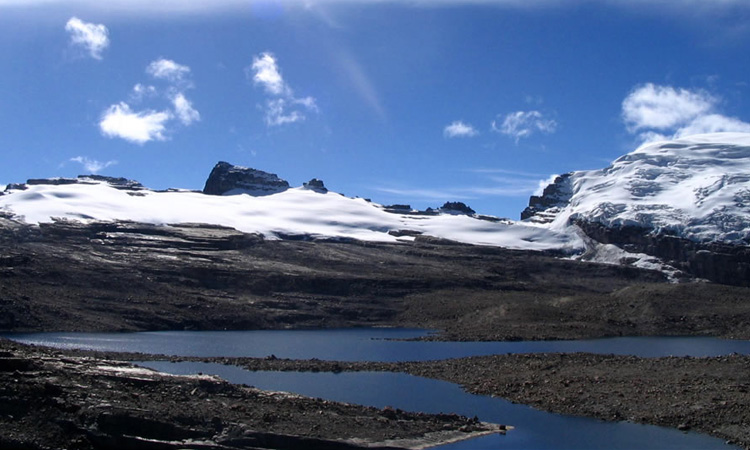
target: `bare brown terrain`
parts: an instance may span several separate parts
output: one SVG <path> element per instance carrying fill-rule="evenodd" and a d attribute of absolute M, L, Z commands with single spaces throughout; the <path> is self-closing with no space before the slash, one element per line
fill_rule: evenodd
<path fill-rule="evenodd" d="M 160 226 L 132 223 L 55 223 L 32 228 L 0 216 L 0 331 L 101 331 L 271 329 L 370 326 L 413 326 L 439 330 L 434 339 L 463 340 L 571 339 L 631 335 L 706 335 L 750 339 L 750 289 L 702 282 L 671 284 L 659 272 L 561 259 L 559 255 L 465 245 L 425 238 L 403 244 L 315 241 L 299 235 L 283 241 L 269 241 L 231 229 L 198 225 Z M 652 359 L 582 355 L 516 355 L 372 368 L 366 370 L 396 370 L 458 382 L 473 392 L 500 396 L 549 410 L 619 420 L 631 420 L 700 430 L 747 445 L 746 357 Z M 0 373 L 3 400 L 1 441 L 17 448 L 91 448 L 93 440 L 85 432 L 100 420 L 77 412 L 89 400 L 77 387 L 108 379 L 109 375 L 78 369 L 99 365 L 115 365 L 112 355 L 66 357 L 62 352 L 15 346 L 3 356 L 10 365 Z M 248 391 L 215 381 L 205 393 L 197 381 L 160 378 L 158 389 L 126 377 L 100 391 L 99 405 L 110 414 L 119 415 L 118 402 L 126 402 L 130 417 L 154 419 L 161 401 L 213 401 L 251 401 Z M 263 429 L 255 417 L 244 428 L 298 438 L 341 439 L 355 422 L 344 422 L 329 435 L 318 435 L 308 427 Z M 222 433 L 207 415 L 186 425 L 213 439 Z M 174 406 L 169 406 L 161 422 L 185 428 Z M 360 412 L 325 403 L 309 407 L 357 416 Z M 49 440 L 35 431 L 41 427 L 55 431 Z M 306 370 L 308 363 L 291 362 L 290 370 Z M 217 416 L 222 423 L 240 421 L 239 416 Z M 343 363 L 329 370 L 363 370 Z M 287 407 L 276 405 L 266 411 L 273 416 Z M 70 413 L 72 418 L 56 421 L 59 411 Z M 20 413 L 14 409 L 25 404 L 37 405 Z M 134 391 L 139 400 L 127 399 L 123 392 Z M 186 396 L 186 392 L 203 392 L 204 397 Z"/>
<path fill-rule="evenodd" d="M 0 331 L 112 331 L 318 328 L 384 325 L 424 327 L 442 330 L 441 339 L 462 340 L 559 339 L 630 335 L 706 335 L 750 338 L 750 289 L 706 283 L 670 284 L 660 273 L 627 267 L 566 260 L 555 255 L 458 244 L 422 238 L 413 243 L 314 242 L 301 240 L 269 241 L 228 228 L 201 226 L 158 226 L 130 223 L 104 223 L 87 225 L 63 222 L 31 228 L 0 217 Z"/>

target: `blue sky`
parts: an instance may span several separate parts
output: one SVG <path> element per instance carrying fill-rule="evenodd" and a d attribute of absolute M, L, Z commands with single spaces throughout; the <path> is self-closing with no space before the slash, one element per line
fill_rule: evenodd
<path fill-rule="evenodd" d="M 750 131 L 750 2 L 739 0 L 664 0 L 660 1 L 574 0 L 379 1 L 375 0 L 281 1 L 108 1 L 0 0 L 0 184 L 35 178 L 96 173 L 135 179 L 150 187 L 201 189 L 212 166 L 220 160 L 273 172 L 297 186 L 314 177 L 321 178 L 331 190 L 384 203 L 407 203 L 419 208 L 440 206 L 446 201 L 463 201 L 481 213 L 516 218 L 540 183 L 554 174 L 601 167 L 645 141 L 711 131 Z"/>

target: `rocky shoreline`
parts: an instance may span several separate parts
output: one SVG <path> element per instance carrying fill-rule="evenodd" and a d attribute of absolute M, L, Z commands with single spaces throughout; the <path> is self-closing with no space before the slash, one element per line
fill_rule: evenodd
<path fill-rule="evenodd" d="M 730 443 L 750 450 L 750 356 L 734 355 L 719 357 L 665 357 L 657 358 L 579 353 L 568 354 L 551 353 L 547 354 L 512 354 L 433 361 L 392 363 L 278 359 L 274 358 L 205 358 L 171 357 L 172 361 L 203 361 L 238 366 L 255 371 L 309 371 L 318 372 L 383 371 L 400 372 L 457 383 L 470 393 L 499 397 L 551 412 L 591 417 L 612 421 L 628 421 L 697 431 L 725 439 Z M 145 355 L 124 355 L 127 359 L 150 359 Z"/>
<path fill-rule="evenodd" d="M 17 449 L 122 449 L 133 448 L 149 450 L 204 449 L 297 449 L 320 448 L 345 450 L 359 448 L 419 448 L 495 433 L 505 433 L 505 427 L 453 414 L 433 414 L 413 413 L 390 408 L 380 409 L 308 398 L 286 393 L 270 392 L 232 384 L 212 376 L 172 376 L 137 367 L 117 359 L 20 344 L 0 338 L 0 448 Z"/>
<path fill-rule="evenodd" d="M 498 397 L 551 412 L 590 417 L 611 421 L 627 421 L 696 431 L 724 439 L 731 444 L 750 450 L 750 356 L 736 354 L 718 357 L 671 357 L 645 358 L 633 356 L 570 353 L 512 354 L 417 362 L 367 362 L 333 361 L 314 359 L 301 360 L 277 358 L 195 357 L 68 350 L 69 354 L 134 361 L 154 360 L 207 362 L 237 366 L 253 371 L 329 372 L 376 371 L 398 372 L 456 383 L 470 393 Z"/>

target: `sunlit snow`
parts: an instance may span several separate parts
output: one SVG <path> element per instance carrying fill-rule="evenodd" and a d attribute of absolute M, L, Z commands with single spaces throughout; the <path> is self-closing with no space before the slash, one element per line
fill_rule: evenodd
<path fill-rule="evenodd" d="M 92 182 L 91 184 L 33 185 L 24 190 L 0 197 L 0 208 L 13 212 L 29 223 L 51 222 L 53 218 L 64 218 L 76 220 L 126 220 L 156 224 L 201 223 L 224 225 L 249 233 L 261 233 L 268 239 L 275 239 L 280 235 L 306 235 L 317 238 L 340 238 L 382 242 L 394 242 L 414 239 L 408 236 L 396 237 L 388 232 L 406 230 L 459 242 L 535 250 L 560 249 L 573 251 L 581 247 L 580 239 L 568 234 L 513 222 L 492 222 L 471 217 L 450 214 L 430 216 L 387 213 L 380 205 L 330 192 L 324 194 L 301 188 L 290 189 L 280 193 L 264 196 L 236 195 L 216 196 L 187 191 L 173 192 L 158 192 L 146 190 L 134 192 L 116 189 L 105 182 Z"/>
<path fill-rule="evenodd" d="M 529 250 L 561 250 L 570 254 L 591 250 L 571 224 L 571 219 L 580 218 L 609 226 L 635 225 L 657 232 L 661 230 L 698 241 L 750 242 L 750 134 L 720 133 L 647 144 L 613 162 L 611 166 L 600 170 L 576 172 L 571 175 L 572 193 L 569 205 L 542 212 L 555 219 L 547 225 L 505 220 L 483 220 L 473 216 L 446 214 L 429 215 L 387 213 L 382 206 L 359 198 L 349 198 L 333 192 L 321 193 L 297 187 L 273 195 L 253 196 L 245 194 L 217 196 L 190 191 L 162 191 L 117 189 L 105 182 L 87 179 L 75 184 L 38 184 L 0 196 L 0 210 L 8 211 L 33 224 L 50 222 L 55 218 L 89 221 L 125 220 L 156 224 L 201 223 L 223 225 L 248 233 L 259 233 L 269 239 L 291 236 L 331 239 L 352 239 L 375 242 L 409 241 L 419 234 L 466 243 Z M 595 254 L 588 252 L 593 261 L 621 260 L 625 255 L 615 249 L 600 247 Z M 641 266 L 649 266 L 653 261 L 644 255 L 635 255 Z"/>
<path fill-rule="evenodd" d="M 569 205 L 560 211 L 549 228 L 562 231 L 568 227 L 571 219 L 580 218 L 601 223 L 607 226 L 633 225 L 657 232 L 662 231 L 697 241 L 750 242 L 750 133 L 717 133 L 693 136 L 672 141 L 649 143 L 613 162 L 611 166 L 600 170 L 575 172 L 571 177 L 573 192 Z"/>

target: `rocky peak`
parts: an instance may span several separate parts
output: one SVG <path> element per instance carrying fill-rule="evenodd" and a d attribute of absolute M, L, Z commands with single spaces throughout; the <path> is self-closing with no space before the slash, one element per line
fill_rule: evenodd
<path fill-rule="evenodd" d="M 560 211 L 568 205 L 573 194 L 572 173 L 566 173 L 555 178 L 552 184 L 549 184 L 543 191 L 542 196 L 531 196 L 529 202 L 529 206 L 522 211 L 520 219 L 538 223 L 548 223 L 552 222 Z"/>
<path fill-rule="evenodd" d="M 459 215 L 471 215 L 475 214 L 475 211 L 467 205 L 462 202 L 446 202 L 439 210 L 441 213 Z"/>
<path fill-rule="evenodd" d="M 270 173 L 255 169 L 238 166 L 233 165 L 227 162 L 221 161 L 214 166 L 205 184 L 203 191 L 204 194 L 215 195 L 221 195 L 246 194 L 257 196 L 269 195 L 285 191 L 290 187 L 288 182 L 280 178 L 275 174 Z"/>
<path fill-rule="evenodd" d="M 303 188 L 309 190 L 320 193 L 327 193 L 328 191 L 323 182 L 323 181 L 313 177 L 310 181 L 303 183 Z"/>

